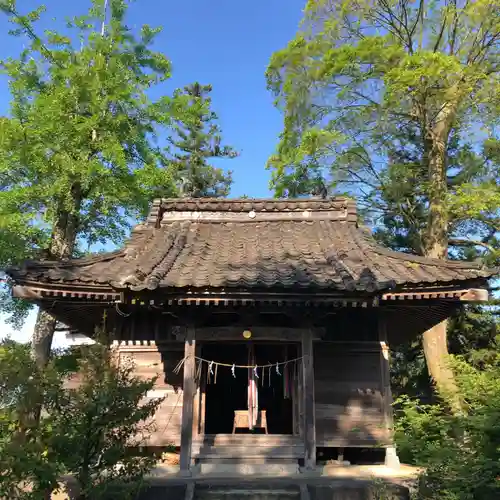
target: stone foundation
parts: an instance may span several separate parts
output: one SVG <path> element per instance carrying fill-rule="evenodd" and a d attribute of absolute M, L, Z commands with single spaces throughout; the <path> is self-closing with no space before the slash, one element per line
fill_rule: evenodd
<path fill-rule="evenodd" d="M 244 473 L 240 471 L 213 471 L 203 474 L 201 470 L 194 470 L 191 477 L 182 477 L 175 467 L 157 467 L 146 481 L 149 485 L 136 500 L 207 500 L 332 500 L 409 500 L 410 496 L 406 485 L 412 485 L 420 471 L 416 468 L 403 466 L 395 470 L 382 466 L 326 466 L 316 470 L 303 473 L 291 473 L 287 475 L 265 475 L 256 471 Z M 52 500 L 72 500 L 76 498 L 74 491 L 72 495 L 60 494 L 52 496 Z M 66 478 L 65 484 L 71 484 L 71 478 Z M 218 467 L 227 467 L 226 463 Z"/>
<path fill-rule="evenodd" d="M 170 500 L 381 500 L 409 500 L 410 496 L 407 488 L 397 484 L 367 482 L 357 483 L 353 480 L 347 481 L 339 481 L 333 480 L 328 484 L 316 484 L 312 482 L 302 483 L 290 482 L 272 484 L 272 481 L 262 481 L 249 483 L 225 484 L 211 484 L 207 483 L 197 484 L 189 493 L 187 485 L 182 486 L 176 485 L 155 485 L 141 495 L 138 500 L 162 500 L 166 498 Z"/>

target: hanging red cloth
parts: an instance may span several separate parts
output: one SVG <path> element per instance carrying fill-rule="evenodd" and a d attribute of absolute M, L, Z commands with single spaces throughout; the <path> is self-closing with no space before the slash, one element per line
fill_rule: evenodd
<path fill-rule="evenodd" d="M 250 343 L 248 351 L 248 396 L 247 400 L 248 406 L 248 421 L 249 429 L 253 430 L 257 423 L 258 415 L 258 393 L 256 377 L 255 368 L 249 368 L 256 366 L 256 362 L 254 348 Z"/>

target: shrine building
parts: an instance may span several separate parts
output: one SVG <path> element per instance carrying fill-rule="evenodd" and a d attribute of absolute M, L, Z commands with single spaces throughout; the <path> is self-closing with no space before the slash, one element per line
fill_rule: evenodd
<path fill-rule="evenodd" d="M 319 450 L 358 448 L 386 448 L 388 464 L 397 463 L 392 437 L 392 400 L 389 373 L 389 350 L 442 322 L 465 304 L 488 300 L 488 280 L 497 272 L 469 262 L 436 260 L 388 250 L 379 245 L 358 221 L 355 202 L 347 198 L 311 199 L 163 199 L 154 201 L 148 219 L 134 228 L 130 238 L 121 250 L 63 262 L 27 262 L 21 267 L 7 271 L 15 282 L 14 295 L 34 302 L 73 330 L 92 337 L 97 328 L 104 328 L 120 356 L 133 358 L 138 375 L 149 377 L 161 375 L 148 397 L 166 397 L 155 417 L 156 430 L 149 436 L 148 446 L 180 446 L 180 469 L 188 472 L 193 464 L 232 460 L 241 463 L 292 463 L 313 469 Z"/>

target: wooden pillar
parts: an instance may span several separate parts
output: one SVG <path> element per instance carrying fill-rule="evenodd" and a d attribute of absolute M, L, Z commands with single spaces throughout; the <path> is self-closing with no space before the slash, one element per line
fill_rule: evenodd
<path fill-rule="evenodd" d="M 186 474 L 190 472 L 192 452 L 193 432 L 193 418 L 194 400 L 196 393 L 195 368 L 196 364 L 195 355 L 196 344 L 195 343 L 195 327 L 189 326 L 186 333 L 184 356 L 185 359 L 183 367 L 183 402 L 182 413 L 181 436 L 180 467 L 181 473 Z"/>
<path fill-rule="evenodd" d="M 395 468 L 399 466 L 399 461 L 393 441 L 393 400 L 390 379 L 390 353 L 387 336 L 387 317 L 381 312 L 378 320 L 380 348 L 381 385 L 382 401 L 384 416 L 384 421 L 389 440 L 386 447 L 386 455 L 385 462 L 388 467 Z"/>
<path fill-rule="evenodd" d="M 309 329 L 303 330 L 302 341 L 303 370 L 303 381 L 302 386 L 303 394 L 304 434 L 304 442 L 305 448 L 304 465 L 306 469 L 313 469 L 316 465 L 316 439 L 315 416 L 314 372 L 313 355 L 313 338 L 312 333 Z"/>

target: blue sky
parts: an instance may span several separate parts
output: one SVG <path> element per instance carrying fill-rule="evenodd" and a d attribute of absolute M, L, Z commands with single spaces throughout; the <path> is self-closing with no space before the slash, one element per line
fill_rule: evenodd
<path fill-rule="evenodd" d="M 282 125 L 282 116 L 273 106 L 273 96 L 266 90 L 265 71 L 271 54 L 282 47 L 295 35 L 306 0 L 262 0 L 258 1 L 230 0 L 136 0 L 130 7 L 127 22 L 133 28 L 146 24 L 164 27 L 163 32 L 158 36 L 155 48 L 168 56 L 173 63 L 173 74 L 165 89 L 165 93 L 195 81 L 213 86 L 213 109 L 218 113 L 225 141 L 241 152 L 240 156 L 222 164 L 233 171 L 234 184 L 230 195 L 236 197 L 244 194 L 254 197 L 271 196 L 268 186 L 269 174 L 265 169 L 265 163 L 274 150 Z M 39 29 L 64 27 L 65 17 L 85 12 L 90 2 L 86 0 L 49 0 L 42 2 L 31 0 L 18 0 L 19 7 L 24 12 L 45 3 L 47 10 L 39 24 Z M 18 54 L 22 47 L 22 40 L 7 36 L 9 26 L 5 17 L 0 17 L 0 58 Z M 0 78 L 0 114 L 8 112 L 9 96 L 7 81 Z M 13 332 L 13 338 L 28 339 L 34 319 L 31 315 L 22 332 Z"/>

